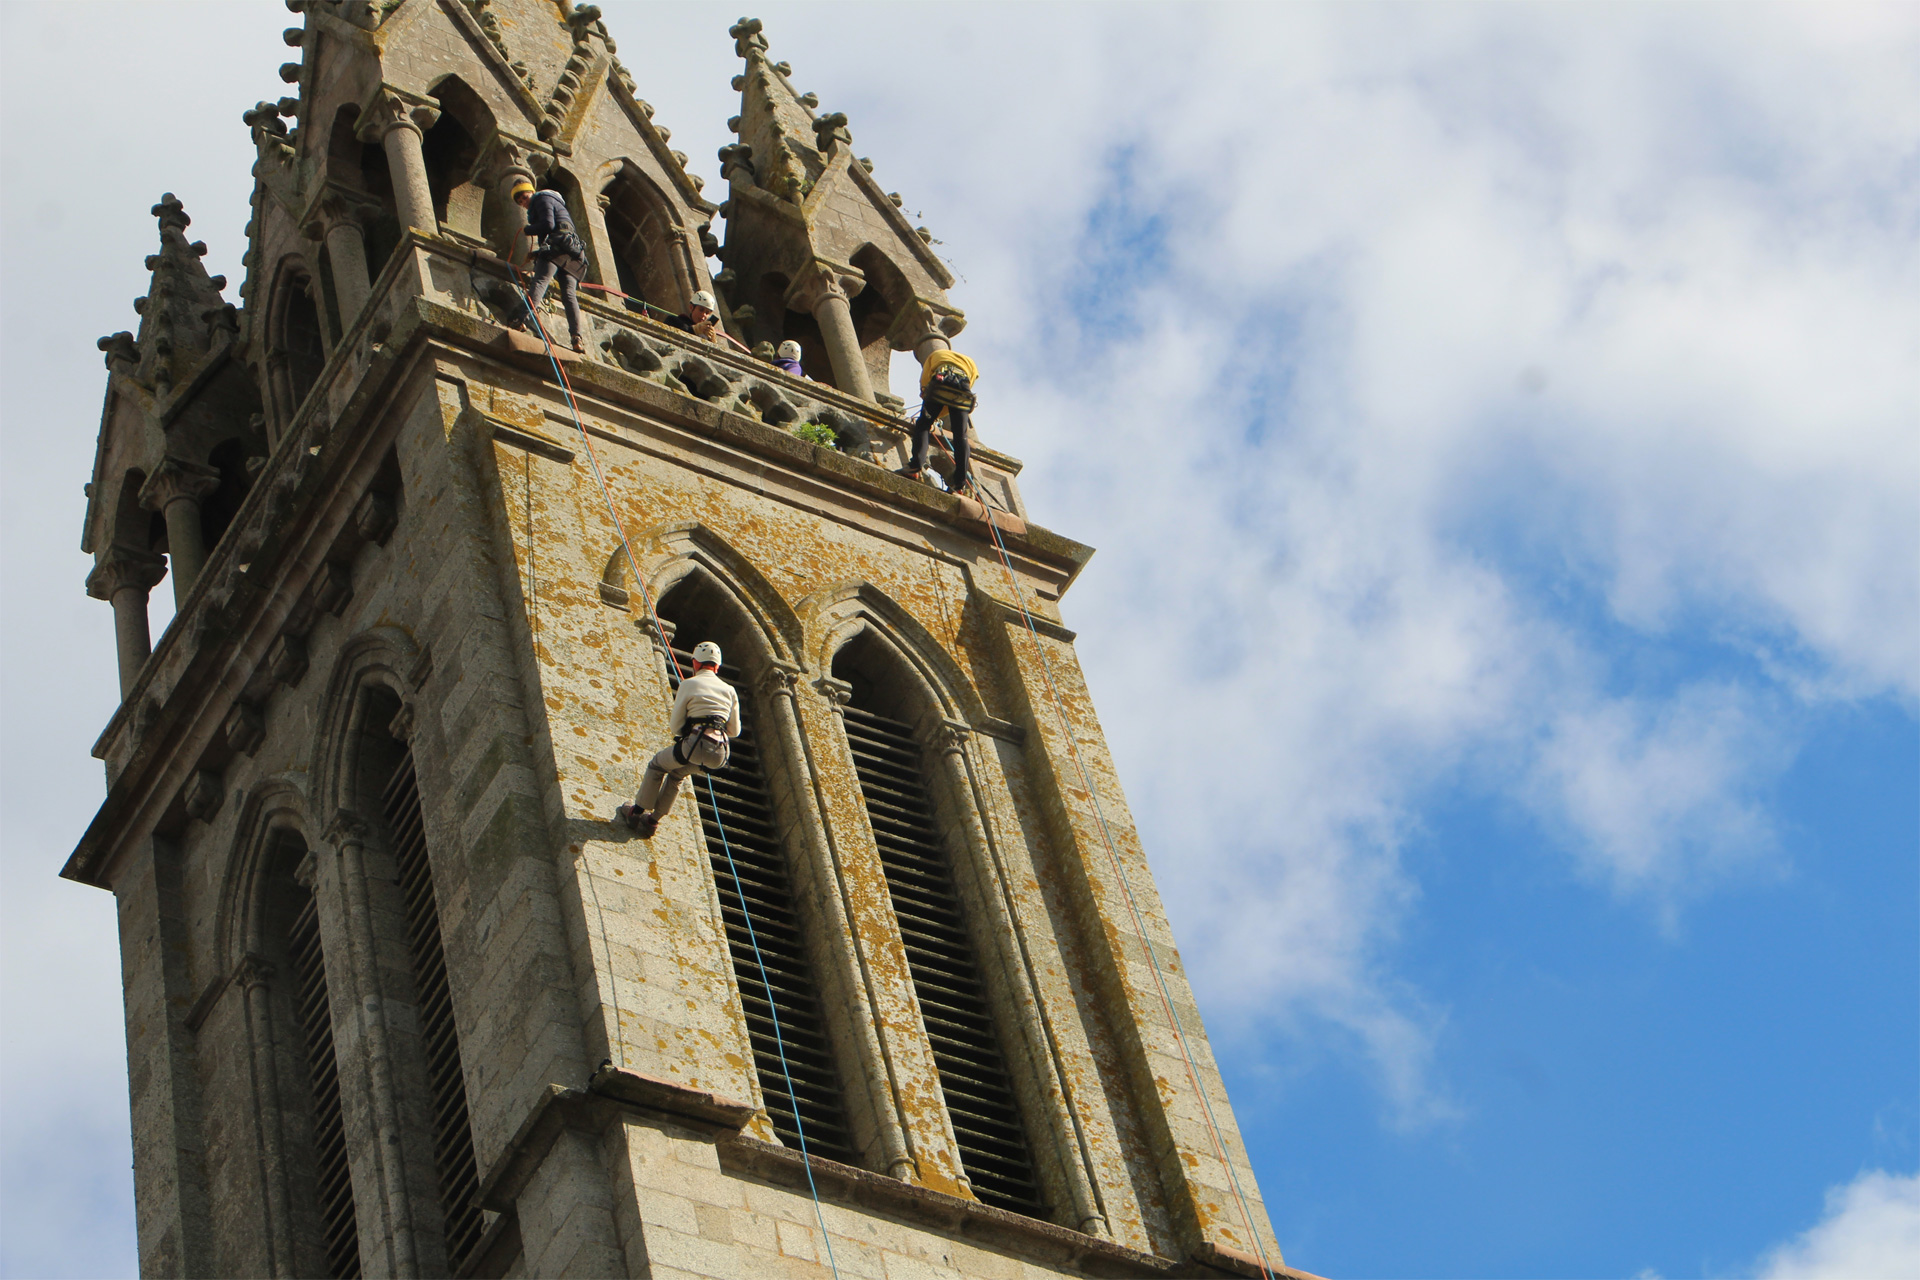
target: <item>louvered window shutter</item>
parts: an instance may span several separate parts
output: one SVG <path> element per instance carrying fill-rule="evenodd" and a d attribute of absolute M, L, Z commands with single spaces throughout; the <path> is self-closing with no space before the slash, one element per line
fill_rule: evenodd
<path fill-rule="evenodd" d="M 330 1003 L 321 948 L 316 898 L 302 889 L 287 942 L 294 987 L 294 1002 L 301 1029 L 313 1116 L 316 1187 L 330 1275 L 338 1280 L 354 1280 L 362 1274 L 356 1216 L 344 1130 Z"/>
<path fill-rule="evenodd" d="M 436 1159 L 440 1179 L 448 1260 L 453 1273 L 459 1274 L 480 1238 L 485 1224 L 476 1202 L 478 1182 L 462 1065 L 425 837 L 419 789 L 411 753 L 404 750 L 382 796 L 404 903 L 426 1061 Z"/>
<path fill-rule="evenodd" d="M 1046 1217 L 1025 1132 L 942 842 L 925 774 L 924 754 L 907 725 L 859 706 L 844 707 L 846 731 L 907 954 L 911 974 L 965 1170 L 976 1195 L 985 1203 L 1033 1217 Z"/>
<path fill-rule="evenodd" d="M 842 1106 L 842 1086 L 822 1014 L 817 987 L 792 898 L 784 853 L 754 736 L 747 732 L 733 742 L 728 766 L 712 774 L 713 795 L 699 775 L 686 782 L 696 797 L 723 916 L 736 984 L 740 992 L 762 1093 L 773 1127 L 785 1145 L 798 1149 L 802 1123 L 808 1153 L 852 1164 L 856 1161 Z M 721 667 L 721 677 L 740 689 L 740 672 L 730 664 Z M 673 650 L 681 671 L 695 669 L 690 652 Z M 752 944 L 757 941 L 768 979 L 763 982 Z M 780 1055 L 782 1045 L 793 1087 L 789 1090 Z M 777 1005 L 780 1041 L 776 1042 L 773 1013 Z M 670 686 L 677 690 L 680 676 L 669 670 Z"/>

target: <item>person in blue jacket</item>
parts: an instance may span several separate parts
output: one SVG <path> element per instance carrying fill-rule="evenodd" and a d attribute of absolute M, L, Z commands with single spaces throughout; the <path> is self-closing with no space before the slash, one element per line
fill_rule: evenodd
<path fill-rule="evenodd" d="M 562 195 L 553 190 L 536 191 L 530 180 L 522 178 L 513 185 L 512 198 L 528 214 L 524 233 L 535 241 L 533 253 L 537 266 L 529 295 L 530 305 L 524 306 L 512 326 L 524 330 L 543 300 L 547 290 L 557 277 L 560 282 L 562 304 L 569 324 L 571 350 L 584 353 L 583 327 L 576 288 L 587 272 L 586 247 L 576 232 Z"/>

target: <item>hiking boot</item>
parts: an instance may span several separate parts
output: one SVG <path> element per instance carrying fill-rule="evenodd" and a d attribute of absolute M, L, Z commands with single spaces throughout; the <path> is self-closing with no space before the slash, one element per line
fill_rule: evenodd
<path fill-rule="evenodd" d="M 630 804 L 622 804 L 616 808 L 616 820 L 631 830 L 639 831 L 642 819 L 647 816 Z"/>
<path fill-rule="evenodd" d="M 587 349 L 583 338 L 578 335 L 574 335 L 571 340 L 570 347 L 573 352 L 581 354 L 586 354 Z"/>
<path fill-rule="evenodd" d="M 634 829 L 641 839 L 650 840 L 656 832 L 659 818 L 653 813 L 643 813 L 639 818 Z"/>
<path fill-rule="evenodd" d="M 923 470 L 908 466 L 896 469 L 894 474 L 918 483 L 928 483 Z"/>

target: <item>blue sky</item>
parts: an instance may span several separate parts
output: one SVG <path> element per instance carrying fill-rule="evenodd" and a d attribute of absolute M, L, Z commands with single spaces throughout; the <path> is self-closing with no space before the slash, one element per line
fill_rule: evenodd
<path fill-rule="evenodd" d="M 1920 179 L 1920 20 L 1912 6 L 895 6 L 767 6 L 767 34 L 953 261 L 982 378 L 982 436 L 1022 458 L 1034 517 L 1101 550 L 1065 603 L 1289 1262 L 1329 1276 L 1850 1277 L 1920 1270 Z M 4 599 L 4 1044 L 0 1072 L 0 1274 L 131 1274 L 125 1097 L 110 900 L 50 879 L 100 795 L 88 747 L 114 701 L 109 611 L 82 596 L 77 531 L 102 375 L 92 339 L 130 324 L 161 190 L 181 195 L 217 269 L 237 280 L 250 159 L 239 111 L 279 92 L 280 6 L 104 6 L 95 75 L 118 93 L 72 96 L 56 10 L 0 6 L 7 171 L 31 176 L 3 211 L 10 244 L 82 243 L 85 253 L 1 258 L 7 540 Z M 732 99 L 728 10 L 602 0 L 629 67 L 713 192 Z M 1214 755 L 1169 752 L 1199 706 L 1231 726 Z"/>

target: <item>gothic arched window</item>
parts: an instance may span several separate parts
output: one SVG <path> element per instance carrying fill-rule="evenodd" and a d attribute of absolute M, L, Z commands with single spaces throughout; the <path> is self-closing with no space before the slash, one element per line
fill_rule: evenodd
<path fill-rule="evenodd" d="M 1047 1217 L 1022 1114 L 1007 1063 L 1006 1037 L 998 1022 L 978 957 L 980 949 L 955 875 L 954 854 L 964 842 L 955 832 L 959 819 L 941 799 L 918 727 L 934 718 L 933 700 L 897 652 L 870 630 L 859 633 L 834 656 L 832 674 L 852 687 L 842 718 L 961 1159 L 975 1194 L 985 1203 L 1029 1216 Z"/>
<path fill-rule="evenodd" d="M 396 694 L 376 685 L 363 692 L 354 784 L 365 808 L 377 808 L 393 862 L 397 900 L 388 900 L 401 918 L 404 945 L 409 956 L 417 1024 L 419 1077 L 401 1089 L 424 1088 L 431 1148 L 438 1179 L 448 1265 L 458 1275 L 480 1241 L 485 1223 L 476 1201 L 479 1185 L 461 1052 L 426 833 L 421 793 L 412 750 L 391 728 L 402 707 Z"/>
<path fill-rule="evenodd" d="M 746 624 L 718 587 L 696 574 L 688 576 L 662 597 L 658 609 L 680 670 L 692 671 L 692 645 L 714 639 L 732 659 L 720 674 L 741 693 L 743 732 L 734 743 L 728 765 L 711 776 L 712 788 L 697 777 L 687 784 L 697 802 L 764 1104 L 782 1144 L 798 1149 L 803 1126 L 807 1152 L 847 1163 L 859 1163 L 856 1140 L 847 1119 L 842 1075 L 824 1010 L 810 930 L 797 909 L 787 849 L 769 785 L 769 762 L 759 728 L 769 722 L 743 669 L 759 662 Z M 677 689 L 678 679 L 669 663 L 669 683 Z"/>
<path fill-rule="evenodd" d="M 317 897 L 297 873 L 308 852 L 298 832 L 281 828 L 271 833 L 264 856 L 266 880 L 260 929 L 255 939 L 272 974 L 274 1020 L 292 1030 L 260 1048 L 291 1062 L 271 1073 L 290 1083 L 292 1097 L 282 1093 L 280 1109 L 292 1121 L 286 1191 L 296 1225 L 302 1225 L 306 1243 L 298 1247 L 324 1255 L 327 1276 L 348 1280 L 362 1274 L 358 1228 L 333 1031 L 335 1011 L 329 985 Z"/>
<path fill-rule="evenodd" d="M 435 84 L 431 92 L 441 106 L 441 115 L 423 137 L 422 152 L 437 220 L 457 233 L 478 240 L 496 229 L 488 225 L 488 191 L 471 179 L 482 149 L 496 133 L 492 114 L 478 95 L 457 76 L 448 76 Z"/>
<path fill-rule="evenodd" d="M 681 234 L 665 200 L 649 180 L 628 162 L 606 183 L 601 194 L 605 202 L 605 224 L 620 289 L 630 296 L 677 315 L 685 300 L 683 282 L 675 264 L 675 247 Z M 629 302 L 629 309 L 642 309 Z"/>
<path fill-rule="evenodd" d="M 286 271 L 276 282 L 269 346 L 269 365 L 282 424 L 290 423 L 317 382 L 327 360 L 327 345 L 320 312 L 315 300 L 312 279 L 303 271 Z"/>

